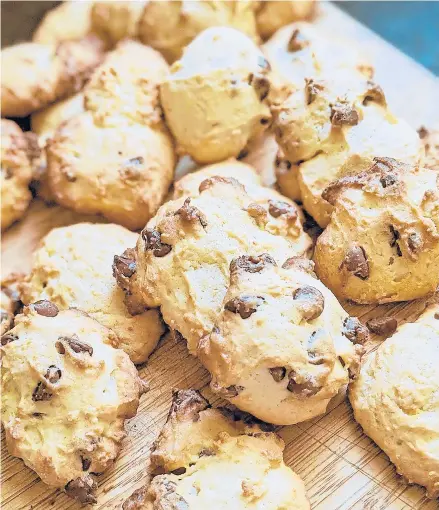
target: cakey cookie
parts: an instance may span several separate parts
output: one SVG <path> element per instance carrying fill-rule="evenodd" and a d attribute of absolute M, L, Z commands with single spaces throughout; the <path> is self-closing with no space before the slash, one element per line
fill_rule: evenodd
<path fill-rule="evenodd" d="M 317 241 L 314 257 L 318 277 L 341 299 L 349 299 L 362 304 L 382 303 L 417 299 L 434 292 L 439 283 L 439 175 L 435 170 L 419 167 L 409 167 L 389 158 L 375 158 L 374 164 L 366 171 L 356 176 L 343 178 L 329 185 L 322 197 L 335 207 L 328 226 Z"/>
<path fill-rule="evenodd" d="M 303 231 L 304 216 L 300 207 L 295 203 L 272 189 L 262 186 L 261 178 L 251 166 L 232 159 L 224 162 L 207 166 L 182 178 L 174 184 L 174 199 L 182 197 L 195 197 L 200 194 L 199 187 L 205 179 L 213 177 L 234 178 L 243 185 L 253 203 L 246 210 L 260 223 L 264 225 L 265 230 L 273 234 L 282 236 L 295 244 L 295 255 L 310 255 L 312 247 L 312 239 Z"/>
<path fill-rule="evenodd" d="M 235 179 L 216 176 L 206 179 L 199 185 L 200 195 L 192 198 L 183 197 L 165 203 L 141 234 L 135 250 L 127 250 L 122 256 L 123 264 L 116 256 L 114 268 L 118 284 L 126 293 L 126 302 L 130 310 L 147 307 L 160 307 L 165 322 L 173 329 L 179 331 L 188 342 L 189 350 L 194 353 L 199 339 L 211 331 L 222 304 L 229 280 L 229 265 L 234 258 L 245 253 L 255 254 L 268 253 L 281 265 L 288 257 L 296 255 L 296 245 L 280 235 L 272 234 L 266 227 L 260 210 L 246 192 L 244 186 Z M 125 270 L 132 263 L 136 264 L 136 272 Z"/>
<path fill-rule="evenodd" d="M 63 2 L 54 8 L 49 10 L 42 19 L 33 35 L 32 40 L 37 43 L 46 44 L 56 44 L 62 41 L 71 40 L 79 40 L 85 38 L 91 31 L 91 10 L 94 2 L 88 0 L 84 1 L 71 0 Z"/>
<path fill-rule="evenodd" d="M 238 157 L 249 141 L 263 132 L 271 120 L 267 99 L 270 89 L 269 71 L 270 65 L 252 40 L 237 30 L 225 27 L 216 27 L 205 30 L 187 47 L 182 58 L 172 66 L 170 76 L 160 85 L 161 99 L 167 123 L 176 139 L 179 151 L 188 154 L 198 163 L 209 163 L 221 161 L 230 157 Z"/>
<path fill-rule="evenodd" d="M 167 72 L 167 64 L 156 51 L 133 41 L 123 41 L 107 56 L 105 61 L 95 72 L 84 90 L 84 105 L 86 111 L 73 117 L 61 125 L 46 147 L 49 186 L 58 203 L 82 213 L 101 214 L 111 221 L 133 229 L 142 228 L 164 200 L 173 177 L 175 161 L 173 142 L 162 121 L 158 95 L 158 84 Z"/>
<path fill-rule="evenodd" d="M 2 68 L 1 93 L 1 105 L 2 115 L 20 117 L 26 116 L 56 101 L 74 94 L 80 90 L 102 58 L 102 46 L 96 37 L 91 36 L 80 41 L 66 41 L 56 45 L 42 44 L 31 42 L 18 44 L 1 50 Z"/>
<path fill-rule="evenodd" d="M 174 508 L 196 510 L 204 510 L 215 502 L 215 509 L 232 508 L 238 510 L 258 507 L 268 510 L 277 510 L 283 508 L 291 510 L 310 510 L 303 481 L 283 461 L 284 442 L 265 424 L 259 423 L 244 413 L 235 413 L 227 409 L 212 409 L 204 398 L 195 390 L 179 390 L 174 392 L 172 405 L 165 425 L 152 450 L 151 458 L 153 465 L 166 473 L 155 477 L 150 485 L 135 492 L 123 505 L 123 510 L 152 510 L 162 508 Z"/>
<path fill-rule="evenodd" d="M 348 316 L 331 292 L 314 275 L 312 261 L 300 258 L 291 258 L 280 268 L 269 255 L 265 254 L 256 257 L 244 255 L 232 261 L 230 268 L 230 284 L 219 314 L 211 333 L 200 340 L 196 354 L 212 375 L 211 388 L 221 396 L 229 400 L 239 408 L 265 421 L 280 425 L 289 425 L 310 419 L 325 412 L 330 401 L 351 379 L 355 378 L 364 349 L 363 344 L 368 338 L 367 329 L 356 319 Z"/>
<path fill-rule="evenodd" d="M 34 254 L 31 272 L 20 286 L 22 300 L 26 304 L 45 299 L 49 300 L 62 309 L 73 307 L 82 310 L 115 333 L 117 337 L 114 345 L 126 352 L 134 363 L 141 363 L 145 361 L 156 346 L 164 330 L 158 309 L 141 310 L 139 314 L 131 315 L 124 306 L 124 293 L 117 286 L 112 274 L 112 265 L 114 253 L 123 251 L 126 247 L 134 245 L 137 235 L 117 225 L 80 223 L 75 225 L 54 229 L 42 239 L 40 246 Z M 134 272 L 136 267 L 126 268 Z"/>
<path fill-rule="evenodd" d="M 292 1 L 261 1 L 259 7 L 256 12 L 257 29 L 260 36 L 264 39 L 271 37 L 275 32 L 285 25 L 302 20 L 307 20 L 312 18 L 316 11 L 316 1 L 312 0 L 298 1 L 294 0 Z"/>
<path fill-rule="evenodd" d="M 429 497 L 436 499 L 439 495 L 439 371 L 437 370 L 439 357 L 439 305 L 431 305 L 416 322 L 405 324 L 399 328 L 395 334 L 380 345 L 377 350 L 370 354 L 361 368 L 359 377 L 350 388 L 349 395 L 354 412 L 354 416 L 365 432 L 388 456 L 395 465 L 397 472 L 405 477 L 409 483 L 415 483 L 425 486 Z"/>
<path fill-rule="evenodd" d="M 38 161 L 40 154 L 37 137 L 31 133 L 24 133 L 16 123 L 10 120 L 1 119 L 1 230 L 5 229 L 23 216 L 29 205 L 32 198 L 29 186 L 34 174 L 36 164 Z"/>
<path fill-rule="evenodd" d="M 84 111 L 84 99 L 82 93 L 78 93 L 36 112 L 31 115 L 31 126 L 32 130 L 38 137 L 38 141 L 39 145 L 42 150 L 39 163 L 37 166 L 33 184 L 36 190 L 38 196 L 48 202 L 52 201 L 53 197 L 49 187 L 47 176 L 47 167 L 45 151 L 45 147 L 48 139 L 53 136 L 60 125 L 67 120 Z"/>
<path fill-rule="evenodd" d="M 322 198 L 322 192 L 333 181 L 344 176 L 361 172 L 371 164 L 375 156 L 395 157 L 406 163 L 417 164 L 422 160 L 424 150 L 417 134 L 405 121 L 397 118 L 388 110 L 384 94 L 381 88 L 358 74 L 349 72 L 339 74 L 335 79 L 307 80 L 305 86 L 293 93 L 279 107 L 273 107 L 276 138 L 291 167 L 288 171 L 292 176 L 295 172 L 304 208 L 322 228 L 328 224 L 332 210 L 331 205 Z"/>
<path fill-rule="evenodd" d="M 424 166 L 431 168 L 435 170 L 439 171 L 439 127 L 431 129 L 421 128 L 418 131 L 418 133 L 424 146 L 426 155 L 424 162 Z"/>
<path fill-rule="evenodd" d="M 147 2 L 139 26 L 139 36 L 143 43 L 151 46 L 161 52 L 170 63 L 181 58 L 184 48 L 202 31 L 211 27 L 232 27 L 246 34 L 253 39 L 257 39 L 254 12 L 257 2 L 232 0 L 227 2 L 219 1 L 196 2 L 184 0 L 180 2 L 173 2 L 151 1 Z"/>
<path fill-rule="evenodd" d="M 20 309 L 22 305 L 18 289 L 18 286 L 25 275 L 17 273 L 11 273 L 10 275 L 1 281 L 1 315 L 0 334 L 2 335 L 12 327 L 13 327 L 14 316 Z"/>
<path fill-rule="evenodd" d="M 96 484 L 90 473 L 101 473 L 111 466 L 118 454 L 124 435 L 124 421 L 136 414 L 140 396 L 146 388 L 128 357 L 123 351 L 113 348 L 113 333 L 82 312 L 75 310 L 59 311 L 56 305 L 48 301 L 39 301 L 25 308 L 23 314 L 16 317 L 16 326 L 2 337 L 2 421 L 6 434 L 6 443 L 10 453 L 20 458 L 50 486 L 64 489 L 68 495 L 84 503 L 97 502 L 93 495 Z"/>

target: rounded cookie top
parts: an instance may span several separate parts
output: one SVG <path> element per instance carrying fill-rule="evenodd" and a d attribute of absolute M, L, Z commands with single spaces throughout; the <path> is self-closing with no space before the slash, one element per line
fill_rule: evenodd
<path fill-rule="evenodd" d="M 404 165 L 389 158 L 375 158 L 374 164 L 366 171 L 356 176 L 343 178 L 330 185 L 323 194 L 323 198 L 335 206 L 329 225 L 317 241 L 314 257 L 317 273 L 323 282 L 341 299 L 350 299 L 359 303 L 381 303 L 417 299 L 435 291 L 439 283 L 439 184 L 438 173 L 431 169 Z"/>
<path fill-rule="evenodd" d="M 229 267 L 231 260 L 244 253 L 269 253 L 280 264 L 296 253 L 296 245 L 285 238 L 271 233 L 255 215 L 251 204 L 255 202 L 246 192 L 244 187 L 237 179 L 214 176 L 203 181 L 199 186 L 200 194 L 192 198 L 183 197 L 164 204 L 139 237 L 134 258 L 138 267 L 135 274 L 127 276 L 116 270 L 117 281 L 127 294 L 127 300 L 135 310 L 137 306 L 160 307 L 165 321 L 171 328 L 179 331 L 188 341 L 189 349 L 193 352 L 199 338 L 211 330 L 225 294 L 229 278 Z"/>
<path fill-rule="evenodd" d="M 25 308 L 23 314 L 16 317 L 15 327 L 2 337 L 2 421 L 5 429 L 7 446 L 12 455 L 19 457 L 49 485 L 65 489 L 68 494 L 84 503 L 95 502 L 92 492 L 95 483 L 89 473 L 102 473 L 111 465 L 118 453 L 124 435 L 124 421 L 136 414 L 140 394 L 145 390 L 134 366 L 124 352 L 112 347 L 113 333 L 82 312 L 75 310 L 59 311 L 56 305 L 48 301 L 39 301 Z"/>
<path fill-rule="evenodd" d="M 307 0 L 299 2 L 293 1 L 262 1 L 256 12 L 257 31 L 264 40 L 271 36 L 280 28 L 290 23 L 302 20 L 306 20 L 312 18 L 316 10 L 316 0 Z"/>
<path fill-rule="evenodd" d="M 266 101 L 270 90 L 269 65 L 259 49 L 250 38 L 237 30 L 226 27 L 214 27 L 204 31 L 188 46 L 182 58 L 171 67 L 171 73 L 160 86 L 161 99 L 167 123 L 176 139 L 180 152 L 188 154 L 199 163 L 211 163 L 238 156 L 250 140 L 264 131 L 270 121 L 271 115 Z M 185 122 L 187 118 L 192 118 L 190 123 Z"/>
<path fill-rule="evenodd" d="M 32 133 L 24 133 L 16 123 L 10 120 L 5 119 L 1 119 L 1 229 L 4 230 L 14 222 L 22 217 L 28 206 L 32 198 L 29 188 L 29 184 L 33 177 L 36 164 L 39 160 L 40 152 L 36 136 Z"/>
<path fill-rule="evenodd" d="M 128 312 L 124 303 L 124 293 L 117 286 L 112 274 L 113 255 L 136 243 L 137 235 L 118 225 L 80 223 L 75 225 L 54 229 L 42 239 L 40 246 L 34 254 L 31 272 L 21 285 L 21 297 L 25 304 L 46 299 L 51 301 L 61 309 L 72 307 L 80 309 L 114 332 L 116 336 L 113 345 L 124 350 L 135 364 L 145 362 L 155 347 L 164 329 L 158 310 L 145 310 L 134 316 Z M 131 266 L 130 271 L 135 271 L 135 266 Z"/>
<path fill-rule="evenodd" d="M 355 376 L 359 366 L 359 361 L 364 349 L 362 345 L 367 339 L 367 330 L 357 319 L 349 317 L 329 290 L 314 275 L 312 261 L 300 258 L 291 258 L 280 269 L 268 255 L 255 256 L 242 256 L 232 261 L 230 269 L 230 285 L 224 298 L 222 307 L 211 333 L 200 340 L 196 353 L 212 375 L 211 388 L 238 407 L 265 421 L 281 425 L 288 425 L 307 420 L 325 412 L 330 400 Z"/>
<path fill-rule="evenodd" d="M 102 47 L 96 38 L 90 37 L 79 41 L 66 41 L 57 45 L 49 44 L 42 44 L 31 42 L 23 43 L 3 49 L 1 53 L 2 63 L 2 96 L 1 100 L 2 116 L 26 116 L 58 100 L 78 92 L 90 76 L 93 70 L 100 62 L 102 58 Z"/>
<path fill-rule="evenodd" d="M 428 308 L 418 321 L 402 325 L 393 336 L 381 344 L 378 349 L 368 356 L 355 383 L 351 386 L 349 394 L 355 417 L 364 430 L 384 451 L 395 465 L 398 472 L 410 482 L 425 486 L 430 497 L 435 498 L 439 496 L 439 374 L 437 367 L 439 356 L 439 305 L 435 304 Z"/>
<path fill-rule="evenodd" d="M 251 37 L 256 39 L 256 30 L 254 14 L 255 6 L 254 2 L 233 0 L 228 2 L 219 1 L 195 2 L 184 0 L 179 2 L 148 1 L 144 10 L 139 27 L 139 38 L 145 43 L 160 51 L 169 62 L 173 62 L 181 57 L 184 49 L 197 35 L 207 28 L 216 26 L 233 27 Z"/>

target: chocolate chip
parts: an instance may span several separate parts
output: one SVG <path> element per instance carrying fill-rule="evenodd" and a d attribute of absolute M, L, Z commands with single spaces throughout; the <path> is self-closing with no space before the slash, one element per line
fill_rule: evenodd
<path fill-rule="evenodd" d="M 265 300 L 262 296 L 253 296 L 241 295 L 243 296 L 236 297 L 230 300 L 225 304 L 224 308 L 229 311 L 236 314 L 239 313 L 242 319 L 246 319 L 250 317 Z"/>
<path fill-rule="evenodd" d="M 185 467 L 182 467 L 175 469 L 171 471 L 172 474 L 177 475 L 177 476 L 182 475 L 186 473 L 186 469 Z"/>
<path fill-rule="evenodd" d="M 306 321 L 310 321 L 316 319 L 322 314 L 324 307 L 324 298 L 322 293 L 317 289 L 313 287 L 305 285 L 305 286 L 295 289 L 292 295 L 294 300 L 297 301 L 298 308 L 302 316 Z"/>
<path fill-rule="evenodd" d="M 279 151 L 278 153 L 275 160 L 275 164 L 277 168 L 278 168 L 280 172 L 286 172 L 290 170 L 292 166 L 292 163 L 286 159 L 285 158 L 284 156 L 279 154 Z"/>
<path fill-rule="evenodd" d="M 135 157 L 130 159 L 127 161 L 128 165 L 142 165 L 144 162 L 144 158 L 141 156 L 137 157 Z"/>
<path fill-rule="evenodd" d="M 161 234 L 156 230 L 147 228 L 142 231 L 141 236 L 145 243 L 145 250 L 151 250 L 154 256 L 159 257 L 163 257 L 170 253 L 172 246 L 161 242 Z"/>
<path fill-rule="evenodd" d="M 30 305 L 31 308 L 36 311 L 39 315 L 47 317 L 54 317 L 58 315 L 59 311 L 58 307 L 53 303 L 47 300 L 40 300 Z"/>
<path fill-rule="evenodd" d="M 178 209 L 175 213 L 175 215 L 179 215 L 183 220 L 190 222 L 197 221 L 205 228 L 208 224 L 205 215 L 197 208 L 193 206 L 190 206 L 191 198 L 187 198 L 184 202 L 183 206 Z"/>
<path fill-rule="evenodd" d="M 258 66 L 264 70 L 265 71 L 269 71 L 271 70 L 271 66 L 267 59 L 264 57 L 260 55 L 259 57 L 258 55 Z"/>
<path fill-rule="evenodd" d="M 289 382 L 287 386 L 287 390 L 296 395 L 302 397 L 309 397 L 316 394 L 321 390 L 321 386 L 318 385 L 314 378 L 310 376 L 298 378 L 298 375 L 293 371 L 291 371 L 288 376 L 289 378 Z M 297 383 L 296 380 L 297 379 L 304 382 Z"/>
<path fill-rule="evenodd" d="M 385 107 L 386 103 L 385 95 L 383 90 L 380 86 L 369 80 L 367 82 L 368 88 L 365 95 L 363 102 L 364 105 L 367 105 L 368 102 L 372 101 Z"/>
<path fill-rule="evenodd" d="M 347 252 L 344 259 L 342 265 L 350 272 L 355 276 L 365 281 L 369 276 L 369 267 L 366 254 L 364 249 L 360 246 L 353 245 Z"/>
<path fill-rule="evenodd" d="M 347 338 L 355 345 L 364 345 L 369 339 L 369 334 L 367 328 L 355 317 L 347 317 L 343 322 L 342 334 Z"/>
<path fill-rule="evenodd" d="M 113 275 L 117 277 L 119 273 L 126 278 L 130 278 L 136 271 L 136 263 L 135 259 L 130 258 L 126 256 L 122 255 L 121 256 L 115 255 L 113 265 Z"/>
<path fill-rule="evenodd" d="M 282 266 L 283 269 L 293 269 L 305 272 L 310 275 L 316 278 L 316 275 L 314 271 L 315 265 L 313 261 L 302 257 L 297 256 L 295 257 L 291 257 L 286 260 Z"/>
<path fill-rule="evenodd" d="M 359 117 L 358 113 L 352 106 L 345 104 L 339 104 L 332 107 L 331 112 L 330 119 L 333 126 L 342 126 L 344 125 L 353 126 L 357 125 L 359 121 Z"/>
<path fill-rule="evenodd" d="M 275 218 L 277 218 L 282 215 L 288 215 L 288 218 L 292 220 L 297 218 L 297 212 L 293 205 L 283 201 L 277 200 L 269 200 L 269 214 Z"/>
<path fill-rule="evenodd" d="M 50 365 L 46 373 L 45 377 L 51 384 L 55 384 L 60 380 L 62 373 L 60 369 L 54 365 Z"/>
<path fill-rule="evenodd" d="M 318 94 L 324 90 L 324 86 L 320 83 L 317 82 L 312 79 L 306 79 L 305 92 L 307 104 L 310 105 L 316 98 Z"/>
<path fill-rule="evenodd" d="M 88 344 L 84 342 L 79 340 L 79 338 L 75 333 L 71 336 L 60 336 L 57 341 L 55 345 L 57 349 L 60 354 L 65 354 L 65 349 L 64 344 L 67 344 L 70 348 L 70 349 L 76 353 L 86 353 L 92 356 L 93 354 L 93 348 Z"/>
<path fill-rule="evenodd" d="M 222 183 L 232 185 L 241 189 L 245 191 L 245 187 L 236 179 L 232 177 L 213 176 L 208 178 L 201 182 L 199 189 L 200 194 L 213 186 L 217 183 Z"/>
<path fill-rule="evenodd" d="M 422 248 L 423 244 L 421 236 L 417 233 L 413 232 L 408 235 L 407 242 L 409 248 L 412 253 L 416 253 L 420 251 Z"/>
<path fill-rule="evenodd" d="M 390 234 L 390 239 L 389 243 L 392 248 L 396 248 L 396 252 L 399 257 L 401 257 L 402 253 L 401 248 L 398 242 L 400 239 L 400 235 L 398 231 L 391 225 L 389 226 Z"/>
<path fill-rule="evenodd" d="M 420 138 L 423 139 L 429 136 L 429 131 L 423 126 L 421 126 L 417 131 Z"/>
<path fill-rule="evenodd" d="M 250 86 L 251 84 L 255 91 L 258 96 L 260 101 L 263 101 L 268 96 L 270 89 L 270 80 L 265 76 L 261 74 L 257 73 L 252 73 L 249 75 L 248 82 Z"/>
<path fill-rule="evenodd" d="M 206 456 L 215 456 L 216 454 L 215 450 L 214 450 L 211 448 L 203 448 L 199 453 L 199 457 Z"/>
<path fill-rule="evenodd" d="M 11 333 L 7 333 L 1 337 L 1 345 L 4 346 L 10 343 L 19 339 L 18 335 Z"/>
<path fill-rule="evenodd" d="M 237 157 L 238 160 L 242 159 L 248 156 L 249 152 L 248 149 L 243 148 L 239 153 Z"/>
<path fill-rule="evenodd" d="M 66 484 L 65 489 L 67 495 L 77 500 L 83 504 L 95 504 L 97 501 L 92 492 L 97 488 L 97 484 L 95 480 L 90 476 L 84 476 L 86 477 L 78 478 L 72 480 Z"/>
<path fill-rule="evenodd" d="M 396 319 L 391 317 L 384 317 L 380 318 L 370 319 L 366 324 L 368 328 L 371 332 L 380 336 L 389 336 L 393 334 L 396 330 L 398 324 Z"/>
<path fill-rule="evenodd" d="M 261 118 L 260 120 L 260 124 L 263 125 L 268 125 L 271 119 L 269 118 Z"/>
<path fill-rule="evenodd" d="M 218 387 L 218 386 L 213 390 L 216 392 L 222 397 L 225 398 L 233 398 L 237 396 L 244 390 L 244 386 L 234 385 L 230 385 L 232 386 L 224 387 Z"/>
<path fill-rule="evenodd" d="M 299 29 L 295 29 L 292 34 L 288 42 L 287 48 L 288 52 L 294 52 L 299 51 L 303 49 L 309 45 L 309 41 L 304 39 Z"/>
<path fill-rule="evenodd" d="M 247 256 L 243 255 L 233 260 L 230 265 L 230 272 L 235 273 L 240 270 L 242 270 L 251 273 L 255 273 L 260 272 L 269 265 L 276 266 L 276 262 L 271 256 L 266 253 L 256 256 Z"/>
<path fill-rule="evenodd" d="M 386 174 L 380 178 L 380 182 L 383 188 L 386 188 L 393 185 L 397 182 L 397 178 L 393 175 L 389 174 Z"/>
<path fill-rule="evenodd" d="M 286 374 L 286 368 L 284 367 L 275 367 L 269 369 L 270 373 L 273 378 L 275 382 L 279 382 L 283 380 L 285 378 Z"/>
<path fill-rule="evenodd" d="M 91 460 L 81 455 L 82 470 L 85 471 L 86 471 L 90 468 L 91 464 Z"/>
<path fill-rule="evenodd" d="M 53 394 L 48 387 L 46 383 L 41 381 L 37 385 L 34 390 L 32 394 L 32 400 L 36 402 L 39 401 L 47 401 L 52 398 Z M 60 380 L 62 373 L 60 369 L 54 365 L 51 365 L 47 370 L 45 375 L 45 379 L 49 381 L 50 384 L 56 384 Z"/>

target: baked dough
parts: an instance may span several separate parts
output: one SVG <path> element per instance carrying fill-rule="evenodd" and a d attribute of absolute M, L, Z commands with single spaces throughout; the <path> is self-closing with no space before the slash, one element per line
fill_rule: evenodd
<path fill-rule="evenodd" d="M 405 477 L 409 483 L 415 483 L 425 486 L 429 497 L 436 499 L 439 495 L 439 373 L 437 369 L 439 357 L 439 304 L 430 306 L 417 321 L 402 325 L 394 335 L 379 346 L 377 350 L 368 356 L 355 383 L 351 386 L 349 394 L 355 417 L 367 435 L 371 437 L 384 451 L 395 465 L 397 472 Z"/>
<path fill-rule="evenodd" d="M 137 235 L 120 226 L 111 224 L 100 224 L 81 223 L 74 225 L 54 229 L 42 239 L 39 247 L 34 254 L 31 272 L 21 285 L 21 300 L 26 304 L 45 299 L 53 302 L 61 309 L 72 307 L 80 309 L 114 332 L 117 336 L 114 345 L 126 352 L 134 363 L 144 363 L 155 348 L 164 330 L 158 309 L 144 310 L 139 314 L 132 316 L 127 310 L 124 304 L 124 294 L 117 286 L 112 274 L 112 266 L 114 254 L 135 243 Z"/>
<path fill-rule="evenodd" d="M 290 23 L 302 20 L 306 20 L 312 18 L 316 11 L 316 2 L 315 0 L 269 1 L 262 0 L 256 12 L 257 31 L 264 40 L 271 36 L 280 28 Z"/>
<path fill-rule="evenodd" d="M 230 284 L 219 315 L 211 332 L 199 341 L 197 355 L 212 375 L 211 386 L 212 390 L 238 407 L 262 420 L 279 425 L 289 425 L 304 421 L 324 413 L 329 403 L 356 375 L 364 348 L 362 344 L 368 339 L 367 329 L 356 319 L 349 317 L 332 294 L 314 275 L 312 261 L 300 258 L 292 258 L 279 268 L 267 254 L 257 257 L 244 255 L 233 260 L 230 267 Z"/>
<path fill-rule="evenodd" d="M 405 165 L 389 158 L 375 158 L 374 164 L 366 171 L 356 176 L 342 178 L 329 186 L 322 197 L 335 207 L 329 225 L 317 241 L 314 257 L 318 276 L 335 294 L 339 299 L 349 299 L 362 304 L 382 303 L 417 299 L 434 292 L 439 283 L 439 172 L 430 169 Z"/>
<path fill-rule="evenodd" d="M 257 2 L 243 0 L 219 1 L 212 0 L 197 2 L 184 0 L 177 2 L 148 1 L 144 10 L 139 27 L 139 36 L 143 43 L 151 46 L 161 52 L 170 63 L 181 58 L 184 48 L 199 34 L 204 30 L 211 27 L 232 27 L 246 34 L 253 39 L 257 38 L 254 12 Z"/>
<path fill-rule="evenodd" d="M 171 508 L 204 510 L 214 503 L 214 510 L 263 508 L 267 510 L 310 510 L 303 481 L 282 461 L 284 442 L 264 424 L 258 424 L 250 416 L 225 409 L 211 409 L 205 399 L 195 390 L 179 390 L 174 392 L 173 401 L 166 424 L 153 448 L 151 458 L 153 465 L 166 473 L 155 477 L 149 486 L 136 491 L 123 505 L 123 510 L 148 510 Z M 180 469 L 180 474 L 169 474 L 176 469 Z"/>
<path fill-rule="evenodd" d="M 265 215 L 246 192 L 244 186 L 236 179 L 219 176 L 206 179 L 199 185 L 200 195 L 193 197 L 182 197 L 164 204 L 139 237 L 135 250 L 128 250 L 124 255 L 127 261 L 136 262 L 136 273 L 126 275 L 115 265 L 115 275 L 120 286 L 126 293 L 126 301 L 131 311 L 141 307 L 160 307 L 164 320 L 171 328 L 180 332 L 187 341 L 190 352 L 194 354 L 199 339 L 211 331 L 222 304 L 229 280 L 229 265 L 233 259 L 244 253 L 256 255 L 267 252 L 280 264 L 290 257 L 298 254 L 296 245 L 284 237 L 271 233 L 265 225 Z"/>
<path fill-rule="evenodd" d="M 21 43 L 1 50 L 2 68 L 1 93 L 1 104 L 2 116 L 24 117 L 56 101 L 72 95 L 80 90 L 102 58 L 102 46 L 96 37 L 90 36 L 80 41 L 68 41 L 57 44 L 41 44 L 33 42 Z"/>
<path fill-rule="evenodd" d="M 13 327 L 14 319 L 14 315 L 19 312 L 22 306 L 19 295 L 18 286 L 23 279 L 24 275 L 20 273 L 12 273 L 1 281 L 1 314 L 0 335 L 3 335 L 7 331 Z"/>
<path fill-rule="evenodd" d="M 2 421 L 6 434 L 6 443 L 10 454 L 20 458 L 50 486 L 63 489 L 71 496 L 84 503 L 96 502 L 92 492 L 97 485 L 90 474 L 103 472 L 110 467 L 117 456 L 124 436 L 124 421 L 136 414 L 140 395 L 146 388 L 125 352 L 112 348 L 114 334 L 82 312 L 75 310 L 59 311 L 55 305 L 47 301 L 40 301 L 24 309 L 24 313 L 16 317 L 16 326 L 2 337 Z"/>
<path fill-rule="evenodd" d="M 417 134 L 406 122 L 394 116 L 387 107 L 382 89 L 356 72 L 346 71 L 331 79 L 307 80 L 305 86 L 294 92 L 278 107 L 273 108 L 274 116 L 274 128 L 277 140 L 287 159 L 291 163 L 290 174 L 296 173 L 304 208 L 322 228 L 328 224 L 332 211 L 331 205 L 322 198 L 322 192 L 333 181 L 344 176 L 359 173 L 367 168 L 372 162 L 375 156 L 383 156 L 397 158 L 405 163 L 418 164 L 424 156 L 424 150 Z"/>
<path fill-rule="evenodd" d="M 2 231 L 18 220 L 23 216 L 29 205 L 32 198 L 29 186 L 34 174 L 35 166 L 40 154 L 37 138 L 34 134 L 22 132 L 19 126 L 11 120 L 1 119 L 1 229 Z"/>
<path fill-rule="evenodd" d="M 181 59 L 172 65 L 170 76 L 160 85 L 161 99 L 167 123 L 177 142 L 179 152 L 188 154 L 199 163 L 209 163 L 218 162 L 231 157 L 238 157 L 249 141 L 262 133 L 270 122 L 271 117 L 267 99 L 270 89 L 269 64 L 253 41 L 243 33 L 229 27 L 216 27 L 205 30 L 190 43 Z"/>
<path fill-rule="evenodd" d="M 84 91 L 84 105 L 86 111 L 73 117 L 61 125 L 46 147 L 49 184 L 57 202 L 80 213 L 101 214 L 114 223 L 119 223 L 133 230 L 142 228 L 164 200 L 173 177 L 175 161 L 173 142 L 162 121 L 158 95 L 158 84 L 167 72 L 167 64 L 157 52 L 135 41 L 122 41 L 106 58 L 103 64 L 96 70 Z"/>
<path fill-rule="evenodd" d="M 418 130 L 420 136 L 425 149 L 426 155 L 424 162 L 424 165 L 435 170 L 439 171 L 439 127 L 428 129 L 422 128 Z"/>

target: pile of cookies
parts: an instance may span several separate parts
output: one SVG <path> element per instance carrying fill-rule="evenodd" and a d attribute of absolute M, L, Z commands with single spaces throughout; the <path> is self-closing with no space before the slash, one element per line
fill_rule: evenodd
<path fill-rule="evenodd" d="M 2 420 L 10 453 L 20 458 L 48 484 L 85 504 L 95 503 L 96 475 L 108 469 L 119 454 L 126 420 L 134 416 L 147 385 L 134 366 L 146 362 L 168 330 L 210 371 L 212 392 L 229 403 L 215 410 L 195 389 L 175 390 L 167 421 L 153 447 L 150 460 L 156 477 L 126 501 L 123 509 L 188 509 L 223 508 L 310 509 L 303 481 L 283 462 L 284 445 L 272 425 L 292 425 L 320 415 L 345 396 L 347 385 L 356 420 L 410 482 L 425 486 L 430 497 L 439 496 L 439 305 L 433 298 L 419 321 L 399 327 L 392 318 L 365 325 L 345 312 L 341 303 L 379 304 L 433 297 L 439 285 L 439 132 L 423 128 L 419 133 L 391 112 L 382 88 L 373 81 L 373 67 L 352 48 L 319 32 L 308 20 L 315 14 L 315 2 L 244 1 L 162 2 L 65 2 L 46 14 L 31 41 L 2 50 L 2 117 L 1 124 L 2 231 L 23 217 L 34 195 L 81 213 L 101 215 L 101 220 L 52 229 L 34 251 L 31 272 L 2 282 Z M 367 357 L 369 330 L 391 337 Z M 23 132 L 15 120 L 29 116 L 32 130 Z M 263 151 L 263 165 L 251 165 L 253 154 Z M 187 174 L 188 156 L 198 170 Z"/>

